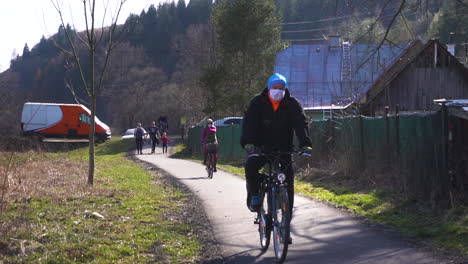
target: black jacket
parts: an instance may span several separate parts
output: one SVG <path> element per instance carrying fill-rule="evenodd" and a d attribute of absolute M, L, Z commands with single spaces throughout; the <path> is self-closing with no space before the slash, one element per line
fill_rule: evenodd
<path fill-rule="evenodd" d="M 278 110 L 274 111 L 271 103 L 268 97 L 268 89 L 266 88 L 263 92 L 252 99 L 243 119 L 242 133 L 240 142 L 243 148 L 246 144 L 252 144 L 258 147 L 262 147 L 273 150 L 290 151 L 293 147 L 293 131 L 295 132 L 299 141 L 299 147 L 307 146 L 311 146 L 311 142 L 309 136 L 307 120 L 301 105 L 294 97 L 291 97 L 287 89 L 284 97 L 281 101 Z"/>

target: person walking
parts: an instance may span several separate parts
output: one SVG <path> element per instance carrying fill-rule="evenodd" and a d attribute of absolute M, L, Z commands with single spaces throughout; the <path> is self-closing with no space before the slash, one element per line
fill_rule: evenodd
<path fill-rule="evenodd" d="M 143 148 L 143 138 L 145 134 L 145 130 L 141 127 L 141 123 L 139 123 L 138 122 L 137 127 L 134 132 L 134 135 L 136 143 L 137 150 L 137 154 L 143 154 L 142 150 Z"/>
<path fill-rule="evenodd" d="M 167 137 L 167 135 L 165 131 L 161 137 L 161 138 L 163 153 L 167 153 L 168 146 L 168 142 L 172 141 Z"/>
<path fill-rule="evenodd" d="M 156 125 L 155 121 L 153 121 L 151 126 L 148 128 L 149 134 L 151 141 L 151 152 L 152 154 L 155 153 L 155 149 L 157 144 L 158 146 L 160 136 L 159 129 Z"/>
<path fill-rule="evenodd" d="M 160 127 L 161 133 L 166 132 L 168 129 L 168 119 L 165 113 L 163 112 L 158 119 L 158 123 Z"/>

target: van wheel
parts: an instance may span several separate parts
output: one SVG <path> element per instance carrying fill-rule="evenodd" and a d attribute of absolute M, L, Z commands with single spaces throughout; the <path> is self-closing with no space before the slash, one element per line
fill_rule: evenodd
<path fill-rule="evenodd" d="M 105 141 L 103 137 L 98 135 L 96 135 L 95 142 L 98 143 L 103 143 Z"/>
<path fill-rule="evenodd" d="M 34 141 L 39 142 L 37 143 L 42 143 L 45 137 L 44 136 L 39 134 L 35 134 L 33 137 Z"/>

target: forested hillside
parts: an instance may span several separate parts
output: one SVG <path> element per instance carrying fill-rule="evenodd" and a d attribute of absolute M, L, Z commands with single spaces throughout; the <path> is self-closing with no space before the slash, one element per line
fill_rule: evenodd
<path fill-rule="evenodd" d="M 252 95 L 260 91 L 272 69 L 276 52 L 292 44 L 313 43 L 323 43 L 328 35 L 339 35 L 355 43 L 408 42 L 417 38 L 439 38 L 446 43 L 452 31 L 454 43 L 459 44 L 456 55 L 466 64 L 466 45 L 468 37 L 468 0 L 323 0 L 319 1 L 301 0 L 234 0 L 228 1 L 192 0 L 187 4 L 182 0 L 150 7 L 139 14 L 131 15 L 124 24 L 119 26 L 116 36 L 119 46 L 113 53 L 104 80 L 104 88 L 99 91 L 97 115 L 119 133 L 121 129 L 134 126 L 137 122 L 148 123 L 164 112 L 168 115 L 172 124 L 177 123 L 180 116 L 187 116 L 192 124 L 205 115 L 239 115 Z M 0 105 L 6 110 L 2 112 L 2 128 L 18 130 L 22 103 L 29 101 L 75 103 L 69 88 L 75 88 L 78 99 L 85 96 L 80 90 L 80 77 L 74 62 L 59 50 L 56 46 L 68 47 L 64 31 L 68 30 L 79 47 L 78 33 L 68 26 L 59 28 L 54 35 L 41 38 L 33 48 L 25 46 L 22 55 L 12 60 L 10 69 L 0 74 Z M 86 51 L 80 48 L 79 57 L 86 62 Z"/>

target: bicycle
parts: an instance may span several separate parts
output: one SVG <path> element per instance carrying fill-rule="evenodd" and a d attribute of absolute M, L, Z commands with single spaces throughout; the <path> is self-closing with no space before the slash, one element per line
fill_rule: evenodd
<path fill-rule="evenodd" d="M 213 178 L 214 168 L 215 161 L 214 158 L 214 150 L 216 149 L 216 145 L 214 144 L 207 144 L 206 147 L 207 154 L 206 165 L 206 169 L 208 174 L 208 178 L 211 179 Z"/>
<path fill-rule="evenodd" d="M 207 156 L 206 165 L 206 169 L 208 174 L 208 178 L 211 179 L 213 178 L 214 167 L 213 164 L 213 155 L 212 153 L 208 153 Z"/>
<path fill-rule="evenodd" d="M 168 123 L 164 122 L 159 122 L 158 127 L 159 125 L 159 130 L 161 134 L 165 132 L 167 132 L 168 128 Z"/>
<path fill-rule="evenodd" d="M 255 156 L 266 157 L 269 165 L 269 174 L 261 173 L 262 178 L 260 188 L 260 193 L 262 204 L 258 212 L 254 223 L 259 225 L 260 245 L 262 251 L 266 251 L 270 243 L 272 228 L 273 232 L 275 256 L 279 264 L 285 260 L 290 242 L 290 229 L 291 213 L 287 189 L 286 176 L 283 172 L 287 169 L 281 166 L 281 156 L 293 154 L 303 154 L 299 151 L 293 151 L 291 152 L 279 152 L 256 154 L 250 156 Z"/>

